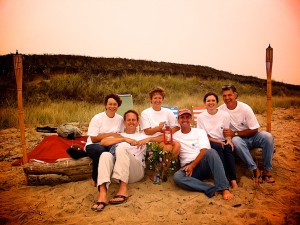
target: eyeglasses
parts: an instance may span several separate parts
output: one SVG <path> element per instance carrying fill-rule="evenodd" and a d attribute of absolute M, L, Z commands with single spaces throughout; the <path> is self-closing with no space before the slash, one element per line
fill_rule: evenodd
<path fill-rule="evenodd" d="M 223 87 L 222 85 L 222 90 L 229 90 L 230 89 L 234 92 L 236 92 L 236 90 L 235 86 L 231 85 L 224 85 Z"/>

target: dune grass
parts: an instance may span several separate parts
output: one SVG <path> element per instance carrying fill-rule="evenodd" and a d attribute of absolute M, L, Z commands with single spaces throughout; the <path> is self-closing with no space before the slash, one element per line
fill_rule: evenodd
<path fill-rule="evenodd" d="M 104 104 L 90 103 L 78 101 L 68 101 L 64 100 L 59 102 L 49 102 L 36 105 L 32 104 L 24 106 L 25 122 L 25 126 L 28 127 L 48 125 L 57 126 L 63 123 L 77 122 L 80 124 L 88 124 L 94 115 L 104 110 Z M 18 112 L 17 108 L 11 107 L 4 108 L 0 108 L 0 127 L 3 129 L 14 127 L 18 127 Z M 184 95 L 176 101 L 173 99 L 165 99 L 164 105 L 177 106 L 180 108 L 187 108 L 192 109 L 192 106 L 203 105 L 202 100 L 197 96 L 192 96 Z M 253 109 L 255 113 L 262 114 L 266 112 L 266 98 L 263 96 L 244 96 L 238 100 L 240 100 L 248 103 Z M 293 107 L 300 107 L 300 98 L 282 97 L 273 97 L 272 101 L 273 105 L 273 108 L 280 107 L 286 108 Z M 146 108 L 150 107 L 150 102 L 147 101 L 143 104 L 134 104 L 134 109 L 141 113 Z M 222 104 L 222 99 L 219 103 Z"/>
<path fill-rule="evenodd" d="M 50 124 L 56 126 L 63 123 L 75 122 L 84 123 L 89 123 L 91 119 L 95 114 L 104 110 L 103 100 L 105 95 L 112 93 L 124 94 L 129 93 L 133 94 L 134 108 L 140 113 L 145 109 L 151 106 L 148 94 L 149 90 L 158 85 L 162 87 L 166 90 L 166 97 L 164 101 L 164 105 L 173 106 L 190 109 L 194 106 L 203 105 L 203 98 L 204 94 L 210 91 L 216 92 L 219 96 L 220 104 L 223 103 L 220 91 L 223 84 L 234 84 L 237 88 L 239 92 L 238 100 L 244 101 L 252 107 L 255 113 L 264 113 L 266 110 L 266 97 L 264 91 L 251 85 L 238 83 L 233 83 L 229 80 L 209 79 L 198 79 L 200 77 L 179 75 L 175 76 L 155 74 L 154 75 L 138 74 L 125 74 L 121 76 L 106 75 L 92 76 L 88 79 L 82 74 L 57 74 L 47 81 L 43 81 L 38 85 L 24 84 L 25 87 L 23 93 L 24 103 L 25 125 L 28 127 L 33 126 L 48 125 Z M 4 129 L 14 127 L 18 127 L 18 119 L 17 100 L 10 94 L 6 100 L 7 104 L 0 108 L 0 129 Z M 300 107 L 300 98 L 287 96 L 273 96 L 272 101 L 273 107 Z"/>

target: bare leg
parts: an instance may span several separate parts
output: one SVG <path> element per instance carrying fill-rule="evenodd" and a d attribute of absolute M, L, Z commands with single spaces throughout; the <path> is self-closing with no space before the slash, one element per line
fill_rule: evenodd
<path fill-rule="evenodd" d="M 104 183 L 99 186 L 99 192 L 100 190 L 99 197 L 97 203 L 92 206 L 92 210 L 99 211 L 103 210 L 106 204 L 108 204 L 107 197 L 107 191 L 106 184 Z M 98 204 L 100 201 L 100 203 L 102 202 L 103 204 Z"/>
<path fill-rule="evenodd" d="M 127 183 L 126 183 L 122 181 L 120 181 L 120 186 L 118 191 L 115 197 L 112 198 L 109 202 L 112 204 L 118 202 L 118 203 L 121 202 L 125 201 L 128 197 L 129 196 L 128 191 Z M 118 196 L 124 196 L 122 197 L 116 197 Z"/>
<path fill-rule="evenodd" d="M 261 183 L 263 182 L 262 179 L 261 175 L 261 171 L 257 168 L 253 170 L 253 178 L 254 186 L 256 187 Z"/>
<path fill-rule="evenodd" d="M 233 189 L 238 188 L 237 181 L 235 180 L 231 180 L 231 186 Z"/>

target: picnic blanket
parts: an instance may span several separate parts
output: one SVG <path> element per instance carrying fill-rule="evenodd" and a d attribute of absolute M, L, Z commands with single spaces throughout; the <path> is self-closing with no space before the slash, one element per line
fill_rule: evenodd
<path fill-rule="evenodd" d="M 83 149 L 87 140 L 88 136 L 84 136 L 70 140 L 56 135 L 52 135 L 50 136 L 46 136 L 39 145 L 36 146 L 32 151 L 28 153 L 28 161 L 35 161 L 45 163 L 54 163 L 58 161 L 56 160 L 67 158 L 71 158 L 69 154 L 65 151 L 69 148 L 74 145 L 79 146 Z M 13 166 L 18 166 L 23 164 L 23 157 L 18 160 L 12 163 Z"/>

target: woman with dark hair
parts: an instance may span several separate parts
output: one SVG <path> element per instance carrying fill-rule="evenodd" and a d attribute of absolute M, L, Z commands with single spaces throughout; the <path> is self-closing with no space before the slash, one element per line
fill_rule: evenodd
<path fill-rule="evenodd" d="M 218 153 L 220 157 L 224 167 L 227 178 L 230 182 L 233 189 L 238 187 L 236 180 L 235 159 L 233 154 L 234 146 L 231 140 L 231 137 L 224 137 L 223 132 L 224 128 L 229 128 L 230 124 L 230 117 L 228 113 L 217 108 L 219 100 L 217 95 L 212 92 L 208 92 L 210 93 L 205 94 L 203 101 L 207 109 L 197 117 L 197 128 L 201 128 L 205 130 L 208 136 L 210 142 L 211 148 L 215 149 Z"/>
<path fill-rule="evenodd" d="M 94 186 L 96 186 L 97 180 L 99 159 L 100 155 L 104 152 L 108 152 L 112 146 L 104 146 L 100 144 L 101 140 L 107 137 L 121 137 L 119 133 L 124 131 L 123 119 L 122 116 L 116 113 L 118 109 L 121 105 L 122 101 L 118 95 L 114 94 L 110 94 L 105 97 L 104 103 L 105 107 L 105 111 L 97 114 L 91 119 L 87 133 L 88 137 L 87 142 L 85 148 L 87 154 L 93 161 L 92 178 L 94 182 Z"/>

